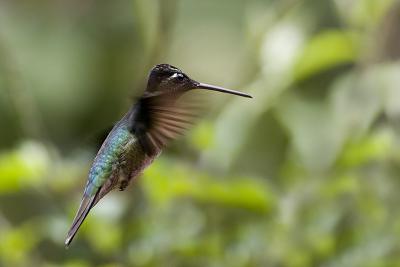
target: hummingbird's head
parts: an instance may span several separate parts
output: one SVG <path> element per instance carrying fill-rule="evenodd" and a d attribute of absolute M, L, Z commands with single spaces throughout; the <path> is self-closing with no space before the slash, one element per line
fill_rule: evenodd
<path fill-rule="evenodd" d="M 167 64 L 159 64 L 154 67 L 150 72 L 146 91 L 144 95 L 152 96 L 166 94 L 175 94 L 179 95 L 187 91 L 194 89 L 201 89 L 217 91 L 251 98 L 251 96 L 247 94 L 241 92 L 228 89 L 203 83 L 198 82 L 194 80 L 189 77 L 179 69 L 171 65 Z"/>
<path fill-rule="evenodd" d="M 146 93 L 150 95 L 158 95 L 170 93 L 182 93 L 191 89 L 196 86 L 196 82 L 191 79 L 179 69 L 171 65 L 167 64 L 159 64 L 154 67 L 150 72 L 148 79 L 148 83 Z"/>

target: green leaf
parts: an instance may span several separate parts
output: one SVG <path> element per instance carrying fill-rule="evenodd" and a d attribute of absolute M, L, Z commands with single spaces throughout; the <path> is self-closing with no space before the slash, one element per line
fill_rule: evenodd
<path fill-rule="evenodd" d="M 2 261 L 8 266 L 22 266 L 26 265 L 29 261 L 30 256 L 29 255 L 31 250 L 34 248 L 38 241 L 38 237 L 30 225 L 25 225 L 18 228 L 8 229 L 5 231 L 0 229 L 0 264 Z"/>
<path fill-rule="evenodd" d="M 362 165 L 374 160 L 384 159 L 389 154 L 390 150 L 393 145 L 393 136 L 388 132 L 382 132 L 373 134 L 362 139 L 348 144 L 344 150 L 342 155 L 339 160 L 339 165 L 349 167 Z"/>
<path fill-rule="evenodd" d="M 334 67 L 348 63 L 354 62 L 357 56 L 358 51 L 355 40 L 354 35 L 348 32 L 334 30 L 330 30 L 321 33 L 312 38 L 304 49 L 302 54 L 300 55 L 294 68 L 294 76 L 296 80 L 302 80 Z"/>
<path fill-rule="evenodd" d="M 145 173 L 145 177 L 142 181 L 144 185 L 145 191 L 152 202 L 156 204 L 164 204 L 176 198 L 187 197 L 197 201 L 245 209 L 260 212 L 265 212 L 270 210 L 274 202 L 274 198 L 270 189 L 264 184 L 250 178 L 232 178 L 227 180 L 217 179 L 204 173 L 196 172 L 184 166 L 180 166 L 165 162 L 160 159 L 151 166 Z M 164 177 L 166 173 L 169 177 Z"/>
<path fill-rule="evenodd" d="M 47 170 L 49 162 L 49 156 L 47 150 L 40 144 L 32 142 L 26 142 L 17 149 L 13 151 L 7 152 L 0 154 L 0 194 L 14 192 L 19 190 L 24 187 L 35 185 L 43 179 Z"/>

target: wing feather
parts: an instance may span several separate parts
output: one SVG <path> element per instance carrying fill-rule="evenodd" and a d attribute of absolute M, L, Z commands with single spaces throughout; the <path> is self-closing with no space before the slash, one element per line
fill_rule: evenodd
<path fill-rule="evenodd" d="M 159 151 L 170 142 L 184 133 L 188 127 L 192 125 L 194 120 L 199 112 L 190 100 L 186 102 L 178 101 L 176 96 L 160 95 L 162 96 L 141 97 L 138 102 L 136 115 L 131 123 L 133 131 L 139 139 L 145 152 L 148 156 L 152 156 Z"/>

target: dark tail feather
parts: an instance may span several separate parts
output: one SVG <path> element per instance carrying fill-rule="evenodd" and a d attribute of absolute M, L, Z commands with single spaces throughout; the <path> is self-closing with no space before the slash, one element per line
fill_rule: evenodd
<path fill-rule="evenodd" d="M 84 196 L 82 200 L 78 211 L 74 219 L 71 227 L 69 231 L 68 232 L 65 242 L 65 246 L 68 248 L 69 245 L 72 241 L 79 228 L 88 214 L 89 212 L 96 202 L 95 201 L 97 195 L 100 190 L 94 195 L 95 196 L 89 197 Z"/>

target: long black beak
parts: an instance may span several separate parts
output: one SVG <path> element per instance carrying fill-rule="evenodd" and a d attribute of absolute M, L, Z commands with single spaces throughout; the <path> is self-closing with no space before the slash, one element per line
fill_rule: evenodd
<path fill-rule="evenodd" d="M 252 96 L 248 94 L 242 92 L 229 89 L 224 88 L 222 87 L 211 85 L 204 83 L 198 83 L 195 89 L 203 89 L 215 91 L 231 94 L 240 96 L 250 98 L 252 98 Z"/>

